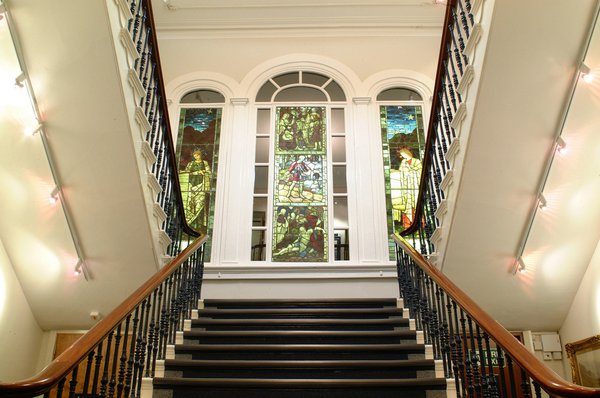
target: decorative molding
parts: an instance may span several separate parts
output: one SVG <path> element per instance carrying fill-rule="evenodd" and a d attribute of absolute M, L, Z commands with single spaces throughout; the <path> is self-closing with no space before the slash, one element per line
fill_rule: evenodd
<path fill-rule="evenodd" d="M 369 105 L 372 99 L 371 97 L 353 97 L 353 103 L 357 105 Z"/>
<path fill-rule="evenodd" d="M 249 102 L 249 98 L 231 98 L 230 101 L 231 104 L 235 106 L 244 106 L 248 104 Z"/>
<path fill-rule="evenodd" d="M 146 133 L 151 130 L 151 126 L 144 112 L 141 107 L 137 106 L 136 105 L 135 113 L 134 117 L 140 128 L 140 137 L 143 142 L 146 142 Z"/>
<path fill-rule="evenodd" d="M 175 343 L 176 345 L 180 345 L 184 344 L 184 332 L 182 331 L 176 331 L 175 334 Z"/>
<path fill-rule="evenodd" d="M 472 65 L 468 65 L 465 69 L 462 77 L 457 88 L 457 90 L 460 94 L 462 96 L 463 102 L 464 104 L 467 94 L 467 92 L 468 88 L 474 77 L 474 68 Z"/>
<path fill-rule="evenodd" d="M 162 249 L 161 253 L 165 253 L 167 249 L 172 242 L 171 238 L 170 238 L 166 232 L 161 230 L 156 234 L 158 234 L 157 239 Z"/>
<path fill-rule="evenodd" d="M 474 52 L 475 48 L 481 37 L 482 31 L 481 33 L 482 28 L 480 23 L 475 23 L 472 29 L 471 34 L 465 45 L 463 52 L 463 56 L 464 55 L 468 58 L 466 59 L 471 59 Z"/>
<path fill-rule="evenodd" d="M 427 256 L 427 260 L 432 264 L 439 268 L 439 266 L 437 263 L 439 259 L 439 255 L 437 252 L 433 252 L 435 253 L 432 253 Z"/>
<path fill-rule="evenodd" d="M 454 167 L 455 160 L 457 155 L 460 151 L 460 140 L 459 136 L 456 136 L 448 148 L 445 154 L 445 156 L 446 160 L 450 163 L 451 167 Z"/>
<path fill-rule="evenodd" d="M 438 246 L 441 242 L 443 233 L 442 229 L 444 229 L 441 227 L 437 227 L 432 235 L 431 234 L 430 240 L 434 246 Z"/>
<path fill-rule="evenodd" d="M 155 366 L 154 377 L 164 377 L 165 367 L 165 360 L 163 359 L 157 359 L 155 362 Z"/>
<path fill-rule="evenodd" d="M 446 381 L 446 398 L 457 398 L 457 392 L 456 383 L 454 378 L 447 378 Z"/>
<path fill-rule="evenodd" d="M 146 142 L 145 140 L 141 142 L 141 153 L 144 158 L 146 162 L 146 166 L 148 172 L 151 170 L 151 166 L 155 163 L 157 159 L 150 145 L 147 141 Z"/>
<path fill-rule="evenodd" d="M 448 196 L 448 193 L 449 189 L 453 183 L 453 170 L 449 170 L 446 174 L 442 179 L 441 184 L 440 182 L 440 187 L 446 196 Z"/>
<path fill-rule="evenodd" d="M 434 358 L 433 346 L 431 344 L 427 344 L 426 346 L 425 344 L 425 359 L 433 360 Z"/>
<path fill-rule="evenodd" d="M 154 175 L 152 174 L 147 174 L 147 184 L 149 188 L 150 188 L 154 199 L 162 190 L 162 189 L 158 181 Z"/>
<path fill-rule="evenodd" d="M 436 359 L 435 361 L 434 359 L 435 377 L 438 378 L 443 379 L 445 376 L 443 361 L 444 360 L 438 359 Z"/>
<path fill-rule="evenodd" d="M 153 214 L 156 218 L 158 222 L 158 228 L 161 229 L 163 224 L 166 220 L 167 219 L 167 215 L 162 208 L 159 203 L 155 202 L 154 201 L 153 208 Z"/>
<path fill-rule="evenodd" d="M 126 28 L 121 28 L 118 36 L 121 43 L 130 57 L 134 61 L 140 58 L 140 55 L 133 41 L 129 32 Z"/>
<path fill-rule="evenodd" d="M 434 213 L 435 216 L 438 220 L 441 225 L 443 216 L 447 213 L 448 208 L 447 199 L 442 199 L 438 207 Z"/>
<path fill-rule="evenodd" d="M 133 16 L 126 1 L 124 0 L 114 0 L 115 4 L 116 4 L 123 15 L 124 19 L 128 20 L 133 18 Z"/>
<path fill-rule="evenodd" d="M 166 346 L 165 359 L 175 359 L 175 345 L 168 345 Z"/>
<path fill-rule="evenodd" d="M 135 95 L 137 96 L 136 101 L 137 103 L 137 100 L 142 98 L 146 95 L 146 91 L 143 86 L 135 70 L 130 68 L 128 72 L 128 81 L 134 90 Z"/>
<path fill-rule="evenodd" d="M 458 130 L 462 121 L 463 121 L 466 116 L 467 112 L 467 108 L 465 103 L 464 101 L 459 104 L 459 105 L 454 115 L 450 124 L 453 129 Z"/>
<path fill-rule="evenodd" d="M 419 344 L 425 344 L 424 332 L 421 330 L 417 330 L 416 333 L 416 343 Z"/>
<path fill-rule="evenodd" d="M 147 377 L 143 377 L 142 380 L 140 394 L 140 398 L 152 398 L 153 396 L 153 378 Z"/>

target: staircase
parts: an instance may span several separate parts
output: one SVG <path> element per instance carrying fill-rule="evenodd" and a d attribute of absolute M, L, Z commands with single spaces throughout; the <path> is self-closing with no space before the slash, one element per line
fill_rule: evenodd
<path fill-rule="evenodd" d="M 174 359 L 166 359 L 164 377 L 154 377 L 154 398 L 201 398 L 340 397 L 348 398 L 363 397 L 441 398 L 446 396 L 446 384 L 442 375 L 436 377 L 435 364 L 429 349 L 423 343 L 421 333 L 414 330 L 405 310 L 396 307 L 396 299 L 378 300 L 345 300 L 259 301 L 206 300 L 183 337 L 183 344 L 176 344 Z"/>

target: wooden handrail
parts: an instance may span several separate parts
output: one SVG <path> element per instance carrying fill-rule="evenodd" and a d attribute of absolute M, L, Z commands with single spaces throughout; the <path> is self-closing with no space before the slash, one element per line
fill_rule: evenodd
<path fill-rule="evenodd" d="M 417 265 L 468 314 L 478 323 L 481 328 L 507 352 L 514 361 L 527 371 L 528 375 L 538 383 L 546 392 L 561 396 L 594 397 L 600 397 L 600 389 L 595 389 L 574 384 L 563 379 L 545 365 L 530 352 L 516 338 L 494 319 L 442 273 L 432 265 L 403 238 L 392 234 L 392 238 L 401 249 L 410 256 Z"/>
<path fill-rule="evenodd" d="M 117 307 L 47 366 L 35 376 L 24 380 L 4 384 L 0 384 L 0 396 L 4 397 L 13 396 L 34 396 L 43 393 L 67 376 L 73 367 L 79 363 L 95 348 L 99 341 L 103 339 L 122 321 L 148 296 L 165 280 L 174 272 L 196 251 L 209 239 L 206 235 L 195 240 L 166 266 L 150 278 Z"/>
<path fill-rule="evenodd" d="M 436 123 L 437 111 L 441 101 L 437 93 L 443 90 L 442 84 L 444 72 L 444 61 L 448 56 L 448 45 L 451 40 L 451 35 L 449 27 L 451 23 L 452 13 L 452 9 L 456 6 L 457 0 L 448 0 L 445 13 L 439 54 L 437 63 L 436 78 L 434 88 L 425 148 L 425 154 L 422 163 L 422 170 L 420 179 L 418 196 L 413 219 L 411 224 L 408 228 L 401 232 L 401 236 L 406 236 L 414 234 L 420 227 L 422 223 L 417 221 L 422 219 L 424 206 L 427 180 L 427 173 L 433 162 L 433 153 L 432 148 L 437 137 L 435 129 Z"/>
<path fill-rule="evenodd" d="M 148 15 L 147 21 L 150 26 L 151 41 L 153 44 L 153 50 L 151 54 L 156 70 L 156 78 L 159 82 L 158 89 L 160 96 L 160 106 L 162 113 L 162 123 L 164 123 L 165 141 L 168 141 L 167 148 L 169 152 L 169 166 L 173 173 L 172 177 L 173 181 L 173 187 L 175 194 L 179 200 L 177 200 L 178 213 L 181 214 L 182 227 L 185 233 L 193 237 L 197 237 L 201 234 L 189 226 L 185 217 L 185 210 L 184 210 L 180 183 L 179 178 L 179 174 L 174 147 L 174 143 L 168 110 L 165 87 L 162 70 L 158 45 L 158 40 L 156 34 L 156 30 L 151 2 L 150 0 L 141 0 L 144 7 L 147 9 Z"/>

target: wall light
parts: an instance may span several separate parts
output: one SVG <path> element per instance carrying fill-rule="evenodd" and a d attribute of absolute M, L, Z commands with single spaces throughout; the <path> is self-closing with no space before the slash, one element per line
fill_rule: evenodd
<path fill-rule="evenodd" d="M 55 187 L 50 194 L 48 200 L 51 205 L 53 205 L 57 203 L 59 199 L 59 188 L 57 187 Z"/>
<path fill-rule="evenodd" d="M 543 211 L 547 209 L 547 201 L 543 194 L 540 194 L 539 197 L 538 202 L 539 200 L 539 209 Z"/>
<path fill-rule="evenodd" d="M 24 87 L 24 81 L 26 80 L 26 76 L 25 73 L 21 73 L 15 80 L 15 85 L 22 88 Z"/>
<path fill-rule="evenodd" d="M 583 63 L 582 63 L 580 67 L 580 73 L 583 81 L 587 83 L 591 83 L 594 79 L 594 75 L 592 74 L 591 70 L 588 66 Z"/>
<path fill-rule="evenodd" d="M 556 142 L 556 152 L 560 155 L 565 155 L 567 152 L 566 142 L 561 138 L 563 137 L 558 137 L 557 141 Z"/>

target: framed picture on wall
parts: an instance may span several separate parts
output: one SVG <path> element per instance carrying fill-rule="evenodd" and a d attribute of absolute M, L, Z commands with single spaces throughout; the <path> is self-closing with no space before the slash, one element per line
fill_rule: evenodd
<path fill-rule="evenodd" d="M 570 362 L 572 373 L 573 382 L 580 385 L 588 387 L 600 388 L 600 335 L 596 335 L 588 338 L 564 345 Z"/>

